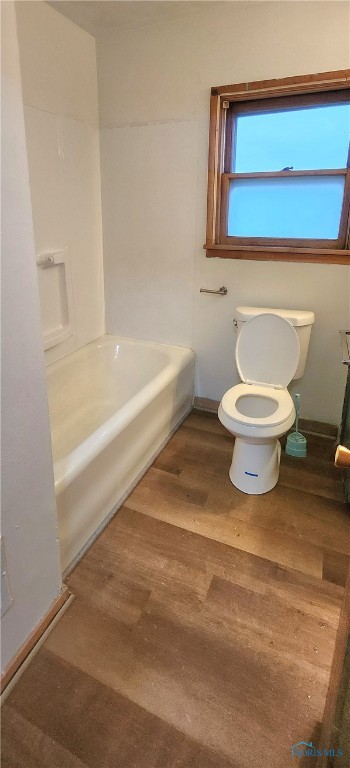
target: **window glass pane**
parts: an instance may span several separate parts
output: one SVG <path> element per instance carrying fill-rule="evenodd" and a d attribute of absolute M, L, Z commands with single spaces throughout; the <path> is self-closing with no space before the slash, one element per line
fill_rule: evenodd
<path fill-rule="evenodd" d="M 291 238 L 336 239 L 338 234 L 345 180 L 343 176 L 319 176 L 317 177 L 303 177 L 256 179 L 234 179 L 230 181 L 228 216 L 228 235 L 242 237 Z"/>
<path fill-rule="evenodd" d="M 339 104 L 271 112 L 238 115 L 236 119 L 236 134 L 233 139 L 234 143 L 233 152 L 234 161 L 232 170 L 237 173 L 272 171 L 279 171 L 288 166 L 293 166 L 294 170 L 304 170 L 342 168 L 346 168 L 350 136 L 350 104 Z"/>

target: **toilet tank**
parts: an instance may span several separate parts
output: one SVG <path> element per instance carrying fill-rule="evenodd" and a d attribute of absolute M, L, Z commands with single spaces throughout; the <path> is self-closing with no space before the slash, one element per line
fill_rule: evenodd
<path fill-rule="evenodd" d="M 298 366 L 295 374 L 293 380 L 303 377 L 305 367 L 309 344 L 312 325 L 315 321 L 315 316 L 312 311 L 296 310 L 269 308 L 263 307 L 243 306 L 239 306 L 236 310 L 237 329 L 239 333 L 245 322 L 258 315 L 267 313 L 276 314 L 288 320 L 293 326 L 298 336 L 300 347 L 300 356 Z"/>

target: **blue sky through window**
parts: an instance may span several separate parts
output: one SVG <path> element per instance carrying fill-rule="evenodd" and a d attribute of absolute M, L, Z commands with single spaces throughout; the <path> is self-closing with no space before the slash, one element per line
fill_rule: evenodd
<path fill-rule="evenodd" d="M 346 103 L 263 113 L 238 115 L 236 120 L 235 151 L 235 161 L 233 171 L 237 173 L 278 171 L 287 166 L 293 166 L 294 170 L 304 170 L 342 168 L 346 166 L 350 135 L 350 105 Z"/>

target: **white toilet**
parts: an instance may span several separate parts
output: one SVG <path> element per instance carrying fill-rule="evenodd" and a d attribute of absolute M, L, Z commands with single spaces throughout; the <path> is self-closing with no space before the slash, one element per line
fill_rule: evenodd
<path fill-rule="evenodd" d="M 235 355 L 238 371 L 243 383 L 234 386 L 225 393 L 220 404 L 218 414 L 221 423 L 236 437 L 231 467 L 229 473 L 232 483 L 240 490 L 249 494 L 262 494 L 272 489 L 278 481 L 281 446 L 278 439 L 292 426 L 295 418 L 294 404 L 287 387 L 291 380 L 300 378 L 304 372 L 312 325 L 316 319 L 312 311 L 287 310 L 252 307 L 238 307 L 236 311 L 238 334 Z"/>

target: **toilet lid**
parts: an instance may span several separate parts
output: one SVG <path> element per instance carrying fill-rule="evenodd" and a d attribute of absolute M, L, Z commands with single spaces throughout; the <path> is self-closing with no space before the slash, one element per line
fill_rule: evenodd
<path fill-rule="evenodd" d="M 299 362 L 300 348 L 297 334 L 293 326 L 283 317 L 273 314 L 261 314 L 248 320 L 241 329 L 238 337 L 235 356 L 239 374 L 243 382 L 252 382 L 274 386 L 287 387 L 295 373 Z"/>

